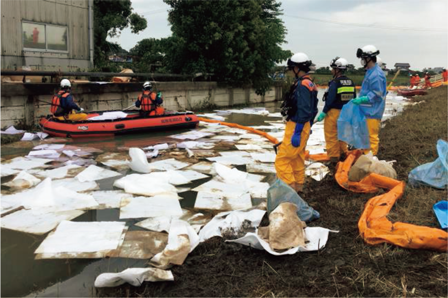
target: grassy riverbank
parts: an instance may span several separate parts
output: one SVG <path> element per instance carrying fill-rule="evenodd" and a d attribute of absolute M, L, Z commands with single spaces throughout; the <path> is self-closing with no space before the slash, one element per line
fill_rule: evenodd
<path fill-rule="evenodd" d="M 338 235 L 331 232 L 327 245 L 323 250 L 313 253 L 299 253 L 289 256 L 276 257 L 265 252 L 237 244 L 226 243 L 220 238 L 213 238 L 197 247 L 188 257 L 183 265 L 172 267 L 175 282 L 145 283 L 140 287 L 124 286 L 98 291 L 99 296 L 145 297 L 162 296 L 187 296 L 204 297 L 227 296 L 260 296 L 265 297 L 288 296 L 441 296 L 447 297 L 447 254 L 423 250 L 410 250 L 386 244 L 374 246 L 367 245 L 359 236 L 357 223 L 366 202 L 374 195 L 353 193 L 340 188 L 332 177 L 328 176 L 322 182 L 310 181 L 307 186 L 313 191 L 303 198 L 321 214 L 321 219 L 313 222 L 309 226 L 319 226 L 339 231 Z M 407 181 L 408 172 L 418 165 L 432 161 L 437 158 L 436 143 L 439 138 L 447 139 L 447 87 L 430 90 L 427 96 L 415 98 L 415 101 L 425 101 L 418 105 L 406 107 L 402 114 L 389 120 L 380 133 L 380 159 L 397 160 L 395 166 L 400 180 Z M 439 227 L 431 208 L 434 202 L 447 198 L 447 192 L 428 188 L 415 189 L 407 187 L 404 195 L 393 208 L 390 216 L 390 220 Z"/>
<path fill-rule="evenodd" d="M 319 85 L 328 85 L 328 82 L 332 79 L 332 75 L 320 74 L 313 74 L 311 75 L 314 79 L 314 82 Z M 404 86 L 409 85 L 409 77 L 405 76 L 397 76 L 393 84 L 393 86 Z M 363 81 L 364 77 L 363 75 L 350 75 L 346 75 L 353 80 L 356 86 L 361 86 Z M 387 84 L 389 84 L 392 80 L 394 76 L 392 75 L 388 75 L 387 78 Z"/>

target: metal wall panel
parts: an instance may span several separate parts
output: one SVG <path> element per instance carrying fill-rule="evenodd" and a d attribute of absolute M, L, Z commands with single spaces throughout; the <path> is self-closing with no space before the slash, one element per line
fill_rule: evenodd
<path fill-rule="evenodd" d="M 1 55 L 8 59 L 2 59 L 2 68 L 6 67 L 10 69 L 15 66 L 20 67 L 28 64 L 31 60 L 36 63 L 42 64 L 40 67 L 36 64 L 36 68 L 45 69 L 45 65 L 49 59 L 54 63 L 54 58 L 58 57 L 63 70 L 69 66 L 72 70 L 77 64 L 81 68 L 85 68 L 86 63 L 79 64 L 79 60 L 89 60 L 89 42 L 88 19 L 88 0 L 1 0 L 2 15 L 1 38 Z M 22 30 L 22 20 L 34 22 L 67 26 L 68 30 L 68 53 L 23 51 Z M 63 64 L 61 59 L 67 59 Z M 18 59 L 12 59 L 14 55 Z"/>
<path fill-rule="evenodd" d="M 20 4 L 14 0 L 1 0 L 1 6 L 2 20 L 1 39 L 2 55 L 21 55 L 21 37 L 22 39 L 21 30 Z"/>

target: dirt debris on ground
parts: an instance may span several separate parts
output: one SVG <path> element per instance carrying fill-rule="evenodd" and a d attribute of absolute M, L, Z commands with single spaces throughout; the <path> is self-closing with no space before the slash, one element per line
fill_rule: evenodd
<path fill-rule="evenodd" d="M 357 223 L 366 202 L 374 195 L 351 193 L 339 187 L 332 176 L 328 176 L 320 182 L 312 181 L 306 186 L 314 191 L 307 192 L 304 199 L 321 214 L 321 218 L 308 225 L 340 230 L 339 234 L 331 234 L 325 249 L 311 253 L 299 253 L 289 256 L 273 256 L 266 252 L 233 243 L 225 243 L 222 238 L 215 237 L 199 245 L 188 257 L 183 265 L 171 268 L 175 277 L 175 282 L 145 283 L 140 287 L 124 286 L 101 290 L 95 293 L 99 296 L 147 296 L 185 296 L 206 297 L 229 296 L 291 296 L 409 296 L 447 296 L 447 254 L 423 250 L 412 250 L 386 244 L 369 246 L 360 238 Z M 399 180 L 407 181 L 408 172 L 420 164 L 431 162 L 437 158 L 436 143 L 439 138 L 447 140 L 447 87 L 442 87 L 428 91 L 428 95 L 414 99 L 426 103 L 406 107 L 402 114 L 387 121 L 386 127 L 381 130 L 379 160 L 397 160 L 395 167 Z M 434 203 L 447 198 L 447 191 L 428 188 L 412 188 L 408 186 L 404 195 L 393 208 L 390 215 L 390 220 L 439 227 L 431 208 Z"/>

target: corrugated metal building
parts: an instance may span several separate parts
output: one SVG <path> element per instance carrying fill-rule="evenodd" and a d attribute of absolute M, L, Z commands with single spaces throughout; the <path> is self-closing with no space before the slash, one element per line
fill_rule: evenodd
<path fill-rule="evenodd" d="M 28 65 L 32 70 L 59 70 L 64 71 L 87 70 L 93 66 L 93 0 L 1 0 L 1 51 L 2 58 L 1 65 L 2 69 L 16 70 Z"/>

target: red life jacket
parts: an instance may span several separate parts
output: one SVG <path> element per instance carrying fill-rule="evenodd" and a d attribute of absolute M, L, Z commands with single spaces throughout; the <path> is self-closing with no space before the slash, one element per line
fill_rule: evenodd
<path fill-rule="evenodd" d="M 144 111 L 148 111 L 148 112 L 156 110 L 157 106 L 155 102 L 156 97 L 155 93 L 154 93 L 150 91 L 144 91 L 139 97 L 140 102 L 141 100 L 141 110 Z"/>
<path fill-rule="evenodd" d="M 67 92 L 63 90 L 60 90 L 57 94 L 53 96 L 51 104 L 50 112 L 55 115 L 57 114 L 61 114 L 63 111 L 62 107 L 61 106 L 61 102 L 62 98 L 66 98 L 70 93 Z"/>

